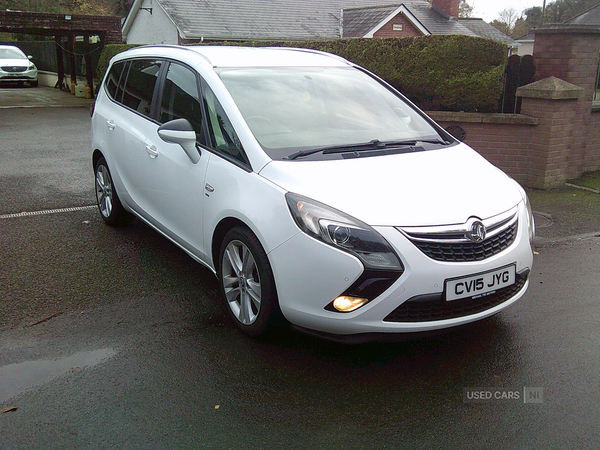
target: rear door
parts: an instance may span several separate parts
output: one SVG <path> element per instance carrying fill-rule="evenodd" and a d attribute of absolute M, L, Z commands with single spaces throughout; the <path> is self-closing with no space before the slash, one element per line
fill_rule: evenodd
<path fill-rule="evenodd" d="M 150 221 L 153 215 L 152 198 L 147 195 L 147 179 L 146 175 L 151 167 L 151 155 L 147 146 L 148 136 L 155 135 L 159 124 L 152 118 L 156 107 L 156 92 L 158 88 L 158 81 L 166 62 L 149 57 L 127 61 L 117 86 L 113 88 L 109 81 L 107 87 L 109 94 L 114 90 L 113 100 L 121 105 L 111 108 L 106 118 L 106 125 L 109 129 L 110 167 L 114 168 L 124 189 L 123 199 L 133 210 Z"/>

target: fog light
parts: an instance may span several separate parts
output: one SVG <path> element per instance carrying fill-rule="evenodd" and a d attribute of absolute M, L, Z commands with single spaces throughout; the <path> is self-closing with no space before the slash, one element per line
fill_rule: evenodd
<path fill-rule="evenodd" d="M 369 300 L 364 298 L 360 298 L 347 296 L 340 296 L 333 301 L 333 305 L 336 310 L 342 312 L 350 312 L 355 310 L 366 304 Z"/>

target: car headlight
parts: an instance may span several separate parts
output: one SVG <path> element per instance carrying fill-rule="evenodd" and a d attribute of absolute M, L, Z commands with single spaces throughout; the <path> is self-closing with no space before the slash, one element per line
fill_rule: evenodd
<path fill-rule="evenodd" d="M 28 69 L 29 70 L 35 70 L 36 68 L 36 66 L 32 63 L 30 63 Z"/>
<path fill-rule="evenodd" d="M 527 224 L 530 242 L 533 242 L 535 235 L 535 225 L 533 213 L 531 204 L 525 191 L 520 185 L 520 184 L 513 180 L 519 191 L 523 199 L 525 205 L 527 216 Z"/>
<path fill-rule="evenodd" d="M 531 204 L 526 193 L 524 191 L 524 197 L 525 205 L 527 213 L 528 221 L 528 226 L 529 236 L 530 242 L 532 242 L 535 236 L 535 225 L 533 213 L 532 209 Z"/>
<path fill-rule="evenodd" d="M 296 223 L 303 232 L 327 244 L 356 256 L 364 265 L 366 269 L 404 272 L 402 264 L 392 248 L 378 232 L 368 225 L 350 216 L 314 200 L 292 193 L 286 193 L 286 199 L 291 213 Z"/>

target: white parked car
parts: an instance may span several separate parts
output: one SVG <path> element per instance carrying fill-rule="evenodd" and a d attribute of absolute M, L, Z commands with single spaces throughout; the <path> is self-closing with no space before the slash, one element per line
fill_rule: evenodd
<path fill-rule="evenodd" d="M 32 56 L 26 56 L 18 47 L 7 45 L 0 45 L 0 82 L 28 82 L 33 87 L 38 87 L 38 72 L 36 66 L 31 60 Z"/>
<path fill-rule="evenodd" d="M 227 308 L 236 324 L 249 335 L 260 335 L 288 322 L 297 329 L 334 340 L 354 342 L 395 337 L 403 333 L 432 331 L 468 323 L 496 314 L 520 298 L 527 290 L 532 263 L 533 218 L 526 194 L 518 184 L 462 142 L 456 140 L 391 87 L 367 71 L 337 56 L 309 50 L 272 48 L 146 46 L 132 49 L 113 57 L 98 96 L 92 118 L 92 146 L 97 198 L 101 216 L 108 225 L 122 223 L 131 213 L 160 232 L 217 275 Z"/>

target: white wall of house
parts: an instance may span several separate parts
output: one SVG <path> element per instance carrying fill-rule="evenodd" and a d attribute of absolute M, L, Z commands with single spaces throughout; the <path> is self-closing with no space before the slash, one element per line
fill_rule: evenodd
<path fill-rule="evenodd" d="M 141 8 L 152 8 L 152 15 L 149 11 L 142 9 L 139 10 L 125 38 L 127 43 L 132 44 L 178 44 L 178 31 L 174 24 L 158 3 L 152 0 L 143 0 Z"/>
<path fill-rule="evenodd" d="M 530 40 L 526 41 L 519 41 L 521 45 L 518 48 L 518 52 L 516 53 L 520 56 L 528 55 L 532 55 L 533 54 L 534 42 L 533 40 L 529 41 Z"/>

